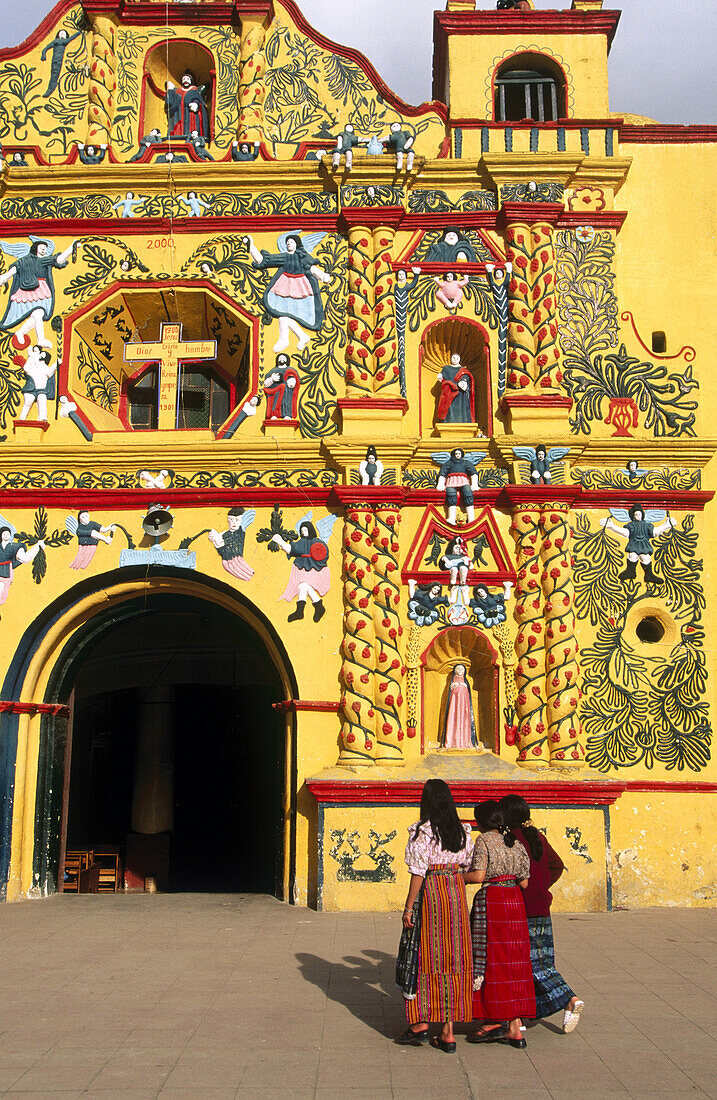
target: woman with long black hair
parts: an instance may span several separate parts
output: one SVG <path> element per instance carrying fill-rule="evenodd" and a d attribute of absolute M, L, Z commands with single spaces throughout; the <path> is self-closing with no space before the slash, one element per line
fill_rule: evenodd
<path fill-rule="evenodd" d="M 470 863 L 472 848 L 470 827 L 461 823 L 448 785 L 441 779 L 430 779 L 425 783 L 422 794 L 419 821 L 410 827 L 405 859 L 411 878 L 403 916 L 404 930 L 399 951 L 396 979 L 404 994 L 408 1027 L 396 1042 L 416 1045 L 429 1040 L 429 1022 L 441 1022 L 441 1034 L 430 1039 L 431 1045 L 447 1053 L 455 1053 L 454 1021 L 470 1021 L 472 1017 L 472 976 L 470 931 L 463 873 Z"/>
<path fill-rule="evenodd" d="M 507 827 L 498 802 L 489 799 L 475 806 L 475 817 L 481 835 L 475 843 L 469 872 L 464 875 L 465 883 L 479 883 L 481 888 L 475 894 L 471 916 L 473 955 L 473 1016 L 485 1022 L 478 1030 L 467 1037 L 469 1042 L 502 1042 L 518 1048 L 526 1048 L 526 1041 L 521 1034 L 521 1018 L 535 1016 L 535 1004 L 530 957 L 530 943 L 521 887 L 526 887 L 531 865 L 527 852 Z"/>
<path fill-rule="evenodd" d="M 564 869 L 563 861 L 530 820 L 530 809 L 525 799 L 518 795 L 506 795 L 499 801 L 506 823 L 525 847 L 530 857 L 530 869 L 528 885 L 523 893 L 530 939 L 530 952 L 536 1002 L 536 1018 L 544 1018 L 564 1009 L 563 1028 L 565 1033 L 572 1032 L 578 1025 L 584 1002 L 576 996 L 555 967 L 553 934 L 550 910 L 552 899 L 550 888 L 560 877 Z"/>

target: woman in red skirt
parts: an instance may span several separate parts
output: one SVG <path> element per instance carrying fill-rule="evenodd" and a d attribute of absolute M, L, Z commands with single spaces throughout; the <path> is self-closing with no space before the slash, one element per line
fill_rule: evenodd
<path fill-rule="evenodd" d="M 466 883 L 481 883 L 475 896 L 471 916 L 473 951 L 473 1017 L 485 1021 L 480 1029 L 468 1037 L 469 1042 L 503 1042 L 521 1049 L 527 1046 L 521 1034 L 521 1018 L 535 1016 L 535 999 L 530 954 L 530 939 L 521 888 L 526 888 L 530 870 L 530 859 L 525 849 L 507 828 L 498 802 L 489 800 L 475 806 L 476 821 L 481 835 L 475 842 L 470 869 L 464 876 Z"/>
<path fill-rule="evenodd" d="M 430 1039 L 430 1044 L 448 1054 L 456 1051 L 453 1021 L 470 1021 L 473 1017 L 471 1000 L 472 988 L 471 941 L 463 873 L 470 863 L 472 845 L 469 826 L 461 825 L 450 789 L 442 779 L 430 779 L 425 783 L 422 795 L 419 821 L 409 829 L 406 860 L 411 879 L 403 916 L 404 931 L 399 952 L 397 979 L 405 999 L 408 1028 L 396 1041 L 405 1044 L 416 1045 L 429 1040 L 429 1021 L 443 1024 L 441 1034 Z"/>

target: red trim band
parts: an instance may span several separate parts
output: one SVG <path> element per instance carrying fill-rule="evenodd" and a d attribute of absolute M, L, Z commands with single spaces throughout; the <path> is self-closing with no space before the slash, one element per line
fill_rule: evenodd
<path fill-rule="evenodd" d="M 642 126 L 623 123 L 619 127 L 619 143 L 638 144 L 655 144 L 712 143 L 717 142 L 717 125 L 667 125 L 659 124 Z"/>
<path fill-rule="evenodd" d="M 70 716 L 70 710 L 69 706 L 62 704 L 52 704 L 37 702 L 0 701 L 0 713 L 10 713 L 20 715 L 27 715 L 34 716 L 38 714 L 66 717 Z"/>
<path fill-rule="evenodd" d="M 620 781 L 582 781 L 533 780 L 526 778 L 525 780 L 503 781 L 450 781 L 449 784 L 457 804 L 473 803 L 490 798 L 497 799 L 507 794 L 518 793 L 529 798 L 530 802 L 555 806 L 582 806 L 591 807 L 613 805 L 625 789 L 625 783 Z M 338 805 L 349 803 L 373 802 L 380 804 L 420 804 L 424 783 L 417 781 L 374 781 L 362 778 L 357 780 L 335 781 L 307 780 L 307 786 L 319 803 Z"/>
<path fill-rule="evenodd" d="M 304 711 L 311 712 L 330 712 L 337 713 L 340 709 L 340 703 L 335 701 L 319 700 L 303 700 L 294 698 L 280 702 L 272 704 L 272 708 L 284 713 Z"/>

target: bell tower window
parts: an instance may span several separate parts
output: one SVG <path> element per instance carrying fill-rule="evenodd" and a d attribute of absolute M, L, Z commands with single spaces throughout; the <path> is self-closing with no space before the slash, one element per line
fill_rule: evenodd
<path fill-rule="evenodd" d="M 500 68 L 495 82 L 494 99 L 494 116 L 497 121 L 511 122 L 526 119 L 542 122 L 556 121 L 565 116 L 565 91 L 562 77 L 542 63 L 546 59 L 522 55 L 511 59 Z"/>

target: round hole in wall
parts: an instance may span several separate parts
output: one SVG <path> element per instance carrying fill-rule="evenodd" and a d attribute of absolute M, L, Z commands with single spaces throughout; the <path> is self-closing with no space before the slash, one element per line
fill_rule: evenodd
<path fill-rule="evenodd" d="M 636 624 L 635 631 L 638 639 L 643 642 L 654 644 L 660 642 L 663 638 L 665 634 L 665 629 L 663 624 L 657 616 L 653 615 L 646 615 Z"/>

